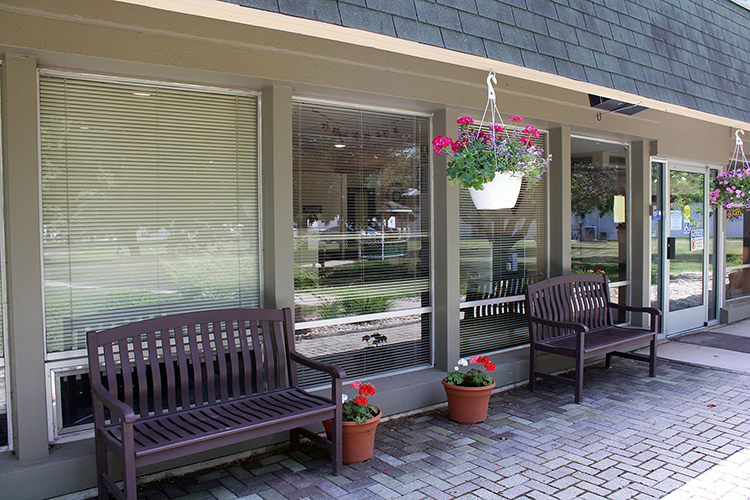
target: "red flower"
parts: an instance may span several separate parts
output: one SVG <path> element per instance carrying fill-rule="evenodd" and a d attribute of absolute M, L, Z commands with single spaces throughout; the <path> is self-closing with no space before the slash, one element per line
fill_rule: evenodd
<path fill-rule="evenodd" d="M 368 402 L 368 401 L 365 397 L 359 396 L 358 397 L 354 399 L 354 402 L 358 404 L 363 406 L 367 404 Z"/>
<path fill-rule="evenodd" d="M 487 361 L 489 362 L 485 363 L 485 367 L 487 370 L 488 371 L 494 371 L 495 369 L 495 365 L 491 362 Z"/>
<path fill-rule="evenodd" d="M 370 396 L 374 395 L 375 391 L 375 390 L 373 385 L 369 383 L 365 383 L 360 386 L 359 390 L 359 394 L 363 396 Z"/>
<path fill-rule="evenodd" d="M 474 120 L 470 117 L 466 116 L 467 117 L 462 117 L 457 120 L 457 124 L 474 124 Z"/>

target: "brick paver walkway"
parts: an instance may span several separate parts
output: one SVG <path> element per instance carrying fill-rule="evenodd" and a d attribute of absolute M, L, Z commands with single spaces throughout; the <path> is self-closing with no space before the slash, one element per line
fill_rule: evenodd
<path fill-rule="evenodd" d="M 138 498 L 152 500 L 247 499 L 477 499 L 641 499 L 664 498 L 673 499 L 750 498 L 750 375 L 659 361 L 657 378 L 651 380 L 643 363 L 618 359 L 611 371 L 598 364 L 586 369 L 584 403 L 573 405 L 573 388 L 542 381 L 536 394 L 524 388 L 494 395 L 487 422 L 469 427 L 449 421 L 446 408 L 380 423 L 374 458 L 361 465 L 345 466 L 343 476 L 331 476 L 327 453 L 309 444 L 299 452 L 260 456 L 212 470 L 142 486 Z"/>

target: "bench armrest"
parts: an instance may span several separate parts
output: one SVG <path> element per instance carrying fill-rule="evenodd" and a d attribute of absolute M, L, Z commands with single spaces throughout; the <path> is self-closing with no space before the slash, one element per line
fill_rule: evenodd
<path fill-rule="evenodd" d="M 579 333 L 585 333 L 590 329 L 585 325 L 580 323 L 568 322 L 563 322 L 545 319 L 539 317 L 533 316 L 529 316 L 529 320 L 533 323 L 537 323 L 543 325 L 563 329 L 571 329 Z"/>
<path fill-rule="evenodd" d="M 136 419 L 133 409 L 125 403 L 112 396 L 104 386 L 101 383 L 91 382 L 91 391 L 93 396 L 101 401 L 110 411 L 114 413 L 124 422 L 130 424 L 134 423 Z"/>
<path fill-rule="evenodd" d="M 662 314 L 660 310 L 655 308 L 650 307 L 646 307 L 632 306 L 626 305 L 610 302 L 610 307 L 621 310 L 633 312 L 647 313 L 658 316 Z"/>
<path fill-rule="evenodd" d="M 657 318 L 662 314 L 660 310 L 655 308 L 650 307 L 646 307 L 632 306 L 614 303 L 610 302 L 610 307 L 615 309 L 632 312 L 639 313 L 648 313 L 651 319 L 650 324 L 650 331 L 656 332 L 657 322 Z"/>
<path fill-rule="evenodd" d="M 345 371 L 336 365 L 324 363 L 314 360 L 296 352 L 291 352 L 290 355 L 291 359 L 306 366 L 329 374 L 335 379 L 342 379 L 346 377 Z"/>

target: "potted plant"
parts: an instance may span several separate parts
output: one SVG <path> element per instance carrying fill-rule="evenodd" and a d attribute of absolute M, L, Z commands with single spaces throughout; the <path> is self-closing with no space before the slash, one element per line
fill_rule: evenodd
<path fill-rule="evenodd" d="M 464 358 L 459 359 L 453 371 L 448 373 L 442 382 L 448 398 L 449 414 L 450 419 L 459 423 L 470 424 L 482 422 L 487 418 L 489 399 L 496 384 L 494 380 L 487 372 L 494 371 L 495 366 L 487 356 L 471 356 L 468 360 Z M 461 367 L 465 367 L 470 364 L 482 365 L 482 368 L 472 368 L 466 372 L 461 372 Z"/>
<path fill-rule="evenodd" d="M 460 186 L 469 188 L 473 200 L 478 209 L 510 208 L 515 205 L 524 177 L 529 185 L 538 182 L 549 165 L 550 157 L 534 144 L 533 139 L 540 136 L 539 130 L 529 125 L 521 130 L 520 125 L 524 120 L 522 116 L 515 115 L 510 117 L 513 127 L 506 127 L 494 124 L 485 129 L 474 126 L 474 120 L 470 117 L 462 117 L 457 120 L 459 127 L 458 137 L 455 141 L 448 137 L 438 136 L 433 139 L 433 149 L 438 154 L 445 154 L 450 157 L 446 174 L 451 181 L 457 182 Z"/>
<path fill-rule="evenodd" d="M 374 449 L 375 432 L 382 414 L 381 410 L 369 402 L 367 397 L 374 395 L 375 389 L 372 384 L 355 381 L 349 386 L 358 391 L 358 396 L 351 400 L 345 393 L 343 397 L 342 418 L 343 449 L 342 454 L 344 464 L 354 464 L 363 462 L 372 457 Z M 332 424 L 330 419 L 323 422 L 327 434 L 330 440 Z"/>

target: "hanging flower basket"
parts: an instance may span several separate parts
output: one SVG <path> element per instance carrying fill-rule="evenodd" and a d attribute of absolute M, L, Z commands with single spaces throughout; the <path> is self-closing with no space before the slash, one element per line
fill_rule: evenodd
<path fill-rule="evenodd" d="M 493 72 L 487 77 L 488 93 L 488 101 L 485 113 L 491 108 L 491 122 L 484 128 L 484 115 L 479 126 L 474 126 L 474 120 L 470 117 L 458 118 L 459 132 L 456 140 L 443 136 L 436 136 L 432 142 L 435 153 L 448 155 L 449 159 L 446 174 L 451 181 L 457 182 L 460 186 L 479 191 L 484 190 L 486 184 L 494 179 L 497 174 L 511 174 L 523 178 L 530 185 L 540 180 L 547 169 L 551 158 L 539 147 L 534 144 L 534 139 L 540 136 L 539 130 L 529 125 L 522 129 L 523 117 L 516 115 L 510 117 L 511 127 L 505 127 L 495 104 L 495 94 L 490 80 L 497 82 Z M 496 195 L 506 198 L 489 205 L 476 205 L 478 209 L 510 208 L 516 204 L 517 192 L 513 201 L 506 194 Z"/>
<path fill-rule="evenodd" d="M 726 212 L 728 218 L 732 220 L 741 216 L 743 212 L 750 209 L 750 166 L 743 150 L 743 142 L 739 135 L 745 132 L 739 129 L 736 133 L 736 146 L 730 162 L 731 167 L 729 171 L 720 173 L 713 182 L 713 189 L 710 195 L 711 199 L 711 204 L 721 206 Z"/>

